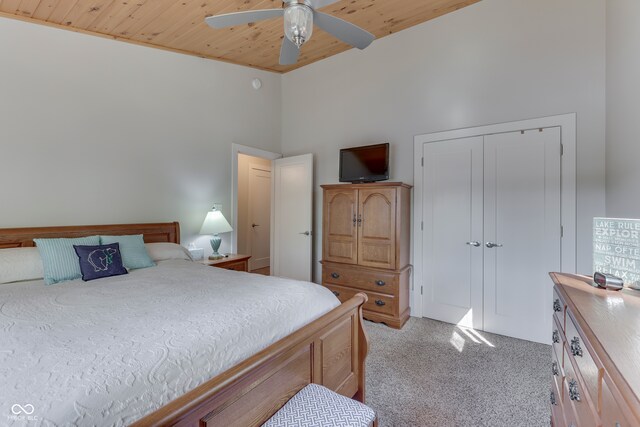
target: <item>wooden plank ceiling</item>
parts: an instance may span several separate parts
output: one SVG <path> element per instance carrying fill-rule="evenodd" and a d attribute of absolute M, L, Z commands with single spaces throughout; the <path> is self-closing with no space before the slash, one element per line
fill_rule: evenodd
<path fill-rule="evenodd" d="M 349 46 L 316 28 L 310 41 L 303 46 L 299 62 L 292 66 L 282 66 L 278 64 L 280 46 L 283 35 L 283 23 L 281 18 L 225 29 L 214 30 L 203 23 L 206 16 L 237 11 L 268 8 L 280 8 L 283 4 L 277 0 L 36 0 L 0 0 L 0 15 L 149 46 L 279 72 L 286 72 L 347 50 Z M 351 22 L 373 33 L 378 39 L 472 4 L 481 0 L 341 0 L 321 10 Z"/>

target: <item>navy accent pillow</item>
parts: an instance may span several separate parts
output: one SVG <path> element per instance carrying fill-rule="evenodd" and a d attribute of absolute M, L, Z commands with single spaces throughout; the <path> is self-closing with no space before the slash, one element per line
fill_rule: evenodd
<path fill-rule="evenodd" d="M 118 243 L 111 243 L 113 244 L 92 246 L 76 245 L 73 246 L 78 257 L 83 281 L 88 281 L 101 278 L 114 276 L 128 274 L 127 270 L 123 265 L 122 257 Z"/>

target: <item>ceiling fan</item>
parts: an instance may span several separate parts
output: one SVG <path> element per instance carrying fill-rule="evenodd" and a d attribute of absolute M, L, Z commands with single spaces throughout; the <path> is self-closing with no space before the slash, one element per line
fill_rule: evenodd
<path fill-rule="evenodd" d="M 334 3 L 339 0 L 283 0 L 283 6 L 279 9 L 254 10 L 217 15 L 205 18 L 205 23 L 214 28 L 224 28 L 277 17 L 284 16 L 284 28 L 285 36 L 281 47 L 280 60 L 280 65 L 291 65 L 297 62 L 301 46 L 312 36 L 314 20 L 317 26 L 344 42 L 354 47 L 363 49 L 370 45 L 375 38 L 374 35 L 353 24 L 328 14 L 315 10 Z"/>

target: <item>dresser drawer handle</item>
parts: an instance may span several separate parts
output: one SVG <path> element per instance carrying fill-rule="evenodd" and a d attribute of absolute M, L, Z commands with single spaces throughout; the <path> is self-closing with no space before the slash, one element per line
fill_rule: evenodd
<path fill-rule="evenodd" d="M 559 376 L 559 375 L 558 365 L 556 361 L 552 362 L 552 374 L 555 376 Z"/>
<path fill-rule="evenodd" d="M 561 312 L 562 310 L 562 306 L 559 299 L 555 299 L 553 306 L 554 312 Z"/>
<path fill-rule="evenodd" d="M 576 380 L 574 379 L 573 379 L 569 381 L 569 394 L 570 400 L 575 401 L 579 401 L 581 400 L 580 395 L 578 388 L 578 384 Z"/>
<path fill-rule="evenodd" d="M 379 280 L 378 280 L 374 283 L 378 286 L 384 286 L 386 285 L 385 281 Z"/>
<path fill-rule="evenodd" d="M 559 343 L 560 341 L 560 339 L 559 334 L 557 330 L 554 330 L 552 335 L 552 339 L 553 343 Z"/>
<path fill-rule="evenodd" d="M 337 298 L 340 294 L 340 293 L 336 291 L 332 291 L 332 292 Z"/>
<path fill-rule="evenodd" d="M 557 406 L 556 398 L 555 395 L 554 391 L 551 391 L 550 397 L 550 401 L 552 405 Z"/>
<path fill-rule="evenodd" d="M 582 350 L 579 337 L 574 337 L 571 341 L 570 348 L 573 356 L 577 356 L 582 357 L 583 355 L 583 350 Z"/>
<path fill-rule="evenodd" d="M 387 304 L 383 301 L 378 299 L 378 300 L 375 301 L 375 304 L 378 306 L 383 306 Z"/>
<path fill-rule="evenodd" d="M 331 273 L 331 277 L 335 279 L 337 279 L 341 276 L 339 275 L 341 274 L 335 272 Z"/>

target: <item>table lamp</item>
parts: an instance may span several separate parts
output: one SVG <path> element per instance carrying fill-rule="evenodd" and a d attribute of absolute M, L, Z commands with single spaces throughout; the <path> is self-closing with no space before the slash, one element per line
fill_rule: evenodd
<path fill-rule="evenodd" d="M 209 258 L 211 260 L 216 260 L 225 257 L 217 252 L 221 244 L 221 239 L 218 234 L 234 231 L 223 215 L 221 211 L 214 207 L 212 211 L 208 212 L 200 231 L 200 235 L 214 235 L 210 241 L 213 253 Z"/>

